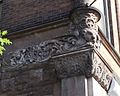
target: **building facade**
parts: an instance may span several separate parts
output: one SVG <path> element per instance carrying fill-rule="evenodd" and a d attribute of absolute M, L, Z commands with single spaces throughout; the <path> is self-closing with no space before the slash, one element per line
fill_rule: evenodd
<path fill-rule="evenodd" d="M 119 20 L 120 12 L 120 5 L 119 0 L 0 0 L 0 29 L 9 31 L 8 38 L 10 38 L 13 43 L 11 46 L 6 46 L 6 51 L 0 59 L 1 64 L 0 71 L 0 96 L 120 96 L 120 38 L 120 18 Z"/>

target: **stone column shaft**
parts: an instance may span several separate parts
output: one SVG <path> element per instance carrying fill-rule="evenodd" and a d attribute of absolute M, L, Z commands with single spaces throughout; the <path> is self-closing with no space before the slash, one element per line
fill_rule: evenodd
<path fill-rule="evenodd" d="M 66 78 L 61 80 L 61 87 L 62 85 L 61 90 L 61 96 L 88 96 L 86 90 L 87 92 L 87 85 L 86 87 L 87 83 L 86 85 L 87 81 L 85 77 L 86 76 L 78 76 L 76 77 Z"/>

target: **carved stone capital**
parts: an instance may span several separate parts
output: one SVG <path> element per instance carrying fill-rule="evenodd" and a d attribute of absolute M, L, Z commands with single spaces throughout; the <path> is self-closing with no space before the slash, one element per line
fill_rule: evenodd
<path fill-rule="evenodd" d="M 98 27 L 97 22 L 100 20 L 101 16 L 98 10 L 90 7 L 85 7 L 85 6 L 83 7 L 79 7 L 81 8 L 74 9 L 71 15 L 71 21 L 72 21 L 70 25 L 70 30 L 68 31 L 72 34 L 73 34 L 79 38 L 83 38 L 87 43 L 88 44 L 92 46 L 94 46 L 99 47 L 100 45 L 100 38 L 98 34 Z"/>
<path fill-rule="evenodd" d="M 81 29 L 88 28 L 93 29 L 97 31 L 98 31 L 97 21 L 98 23 L 99 19 L 100 21 L 101 15 L 98 10 L 92 7 L 82 7 L 74 9 L 71 13 L 71 19 L 73 24 L 80 30 Z"/>

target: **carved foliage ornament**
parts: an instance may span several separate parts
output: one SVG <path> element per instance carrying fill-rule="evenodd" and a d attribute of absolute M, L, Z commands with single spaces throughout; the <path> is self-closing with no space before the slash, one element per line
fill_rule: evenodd
<path fill-rule="evenodd" d="M 100 39 L 98 35 L 97 27 L 98 28 L 96 24 L 97 22 L 100 18 L 97 11 L 93 9 L 89 8 L 79 8 L 75 10 L 74 10 L 71 16 L 71 20 L 69 34 L 64 36 L 59 37 L 52 40 L 46 41 L 43 42 L 38 45 L 34 46 L 31 46 L 27 48 L 23 49 L 21 49 L 9 55 L 9 57 L 6 61 L 12 66 L 17 66 L 25 64 L 29 64 L 34 63 L 41 62 L 45 61 L 54 56 L 57 55 L 70 52 L 73 51 L 80 50 L 85 48 L 94 47 L 98 48 L 99 47 Z"/>
<path fill-rule="evenodd" d="M 59 38 L 55 40 L 46 41 L 42 43 L 41 43 L 38 45 L 26 48 L 27 49 L 22 49 L 15 52 L 11 55 L 10 53 L 10 64 L 13 66 L 18 66 L 22 64 L 29 64 L 34 63 L 41 62 L 45 61 L 49 59 L 53 56 L 60 54 L 61 54 L 72 51 L 76 50 L 81 49 L 85 46 L 87 45 L 83 43 L 86 41 L 79 41 L 76 37 L 71 35 L 72 36 L 67 36 Z"/>
<path fill-rule="evenodd" d="M 72 23 L 71 21 L 71 23 L 69 32 L 72 34 L 76 35 L 76 36 L 80 37 L 80 36 L 86 40 L 88 44 L 89 42 L 89 44 L 97 47 L 101 46 L 99 45 L 100 43 L 100 38 L 98 34 L 98 28 L 97 23 L 99 20 L 101 16 L 99 12 L 95 10 L 94 11 L 91 7 L 90 10 L 88 6 L 88 8 L 84 7 L 82 8 L 78 8 L 75 10 L 73 12 L 71 16 Z"/>
<path fill-rule="evenodd" d="M 110 72 L 103 62 L 102 62 L 100 58 L 99 60 L 99 57 L 95 54 L 93 61 L 95 68 L 94 66 L 94 70 L 93 74 L 94 72 L 94 77 L 107 92 L 110 86 L 110 84 L 112 80 L 112 76 Z"/>

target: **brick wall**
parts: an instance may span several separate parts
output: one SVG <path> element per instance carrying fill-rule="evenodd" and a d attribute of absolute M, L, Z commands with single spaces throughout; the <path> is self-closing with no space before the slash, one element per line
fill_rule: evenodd
<path fill-rule="evenodd" d="M 4 0 L 3 4 L 2 17 L 1 24 L 2 28 L 7 29 L 9 31 L 13 32 L 21 30 L 32 27 L 40 25 L 46 23 L 63 18 L 68 16 L 70 10 L 72 9 L 71 0 Z"/>

